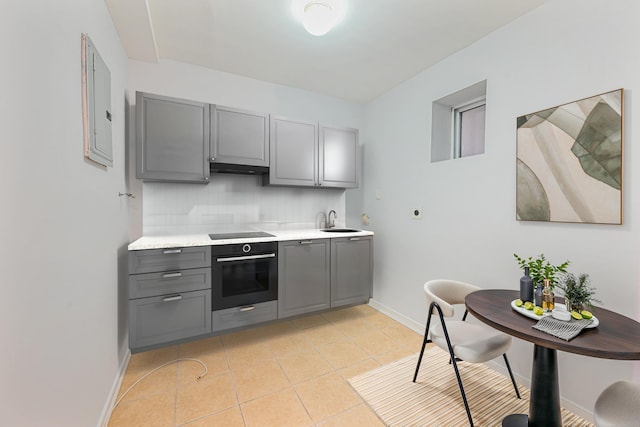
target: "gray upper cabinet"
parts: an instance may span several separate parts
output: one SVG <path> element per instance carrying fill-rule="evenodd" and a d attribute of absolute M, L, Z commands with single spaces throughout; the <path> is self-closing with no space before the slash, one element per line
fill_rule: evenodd
<path fill-rule="evenodd" d="M 209 183 L 209 151 L 210 147 L 209 134 L 210 127 L 209 104 L 145 93 L 137 92 L 136 97 L 136 177 L 148 181 Z"/>
<path fill-rule="evenodd" d="M 331 239 L 331 307 L 368 302 L 371 295 L 372 279 L 373 239 L 369 236 L 364 237 L 356 237 Z"/>
<path fill-rule="evenodd" d="M 274 185 L 313 186 L 317 186 L 318 162 L 318 128 L 317 123 L 297 121 L 281 117 L 272 116 L 270 131 L 270 157 L 271 161 L 268 179 L 268 184 Z"/>
<path fill-rule="evenodd" d="M 271 162 L 269 175 L 265 179 L 265 184 L 274 185 L 307 186 L 339 188 L 354 188 L 359 186 L 359 160 L 358 129 L 352 129 L 321 125 L 311 122 L 296 121 L 280 117 L 272 117 L 270 133 L 270 153 Z"/>
<path fill-rule="evenodd" d="M 278 259 L 278 317 L 282 318 L 330 308 L 330 239 L 321 239 L 319 240 L 297 241 L 280 242 L 279 246 Z"/>
<path fill-rule="evenodd" d="M 319 185 L 327 187 L 350 188 L 357 188 L 359 184 L 359 141 L 358 143 L 359 133 L 357 129 L 333 127 L 332 126 L 320 125 L 319 132 L 319 145 L 320 149 L 319 164 Z"/>
<path fill-rule="evenodd" d="M 211 162 L 242 165 L 269 167 L 269 115 L 267 114 L 220 106 L 210 105 L 211 121 L 211 144 L 210 148 Z"/>

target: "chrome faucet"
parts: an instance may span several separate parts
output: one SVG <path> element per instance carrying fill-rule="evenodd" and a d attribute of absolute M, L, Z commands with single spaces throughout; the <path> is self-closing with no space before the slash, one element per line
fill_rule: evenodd
<path fill-rule="evenodd" d="M 335 219 L 337 218 L 337 214 L 335 210 L 330 210 L 328 216 L 328 221 L 327 228 L 331 228 L 335 227 Z M 334 216 L 333 221 L 331 218 L 332 213 Z"/>

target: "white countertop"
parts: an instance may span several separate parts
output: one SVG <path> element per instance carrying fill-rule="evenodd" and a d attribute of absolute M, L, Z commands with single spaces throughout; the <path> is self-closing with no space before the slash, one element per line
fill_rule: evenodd
<path fill-rule="evenodd" d="M 293 230 L 267 231 L 275 237 L 211 240 L 208 234 L 173 235 L 151 236 L 144 236 L 129 244 L 127 250 L 135 250 L 156 249 L 178 247 L 207 246 L 229 244 L 249 243 L 273 241 L 282 241 L 332 238 L 366 236 L 374 236 L 373 232 L 365 230 L 354 232 L 327 232 L 316 229 L 303 229 L 301 230 Z"/>

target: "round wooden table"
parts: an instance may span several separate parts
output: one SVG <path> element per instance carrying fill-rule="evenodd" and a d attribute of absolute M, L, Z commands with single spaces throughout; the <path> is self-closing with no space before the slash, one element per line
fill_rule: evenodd
<path fill-rule="evenodd" d="M 640 360 L 640 323 L 634 320 L 603 308 L 595 307 L 590 310 L 599 320 L 598 327 L 584 330 L 569 342 L 532 328 L 537 321 L 520 314 L 511 308 L 511 302 L 519 297 L 519 292 L 512 290 L 482 290 L 469 294 L 465 299 L 466 308 L 479 320 L 507 334 L 534 343 L 529 414 L 515 414 L 507 416 L 503 421 L 503 427 L 520 426 L 538 426 L 553 427 L 562 425 L 561 417 L 557 362 L 557 350 L 593 357 L 623 360 Z"/>

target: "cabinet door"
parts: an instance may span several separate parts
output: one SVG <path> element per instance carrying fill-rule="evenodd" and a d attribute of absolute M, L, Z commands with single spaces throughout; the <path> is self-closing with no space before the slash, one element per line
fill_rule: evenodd
<path fill-rule="evenodd" d="M 176 340 L 211 333 L 211 290 L 206 290 L 129 300 L 129 330 L 130 348 L 134 350 L 142 347 L 170 342 Z"/>
<path fill-rule="evenodd" d="M 211 106 L 211 162 L 269 167 L 269 118 L 268 114 L 254 112 L 220 106 Z"/>
<path fill-rule="evenodd" d="M 320 185 L 328 187 L 349 188 L 357 188 L 359 184 L 359 147 L 358 138 L 359 134 L 358 129 L 342 128 L 320 125 L 319 142 L 320 151 L 319 162 L 319 181 Z"/>
<path fill-rule="evenodd" d="M 279 292 L 278 301 L 278 317 L 281 318 L 329 308 L 330 304 L 330 244 L 328 239 L 319 240 L 280 242 L 279 247 L 278 259 L 279 264 L 278 273 Z"/>
<path fill-rule="evenodd" d="M 156 181 L 209 183 L 209 105 L 203 103 L 138 92 L 136 98 L 136 177 L 145 180 Z"/>
<path fill-rule="evenodd" d="M 331 308 L 343 305 L 368 302 L 371 295 L 372 279 L 372 237 L 352 237 L 350 238 L 343 238 L 331 239 Z"/>
<path fill-rule="evenodd" d="M 295 121 L 279 117 L 271 117 L 270 128 L 270 163 L 269 184 L 304 186 L 317 186 L 317 170 L 318 164 L 317 160 L 318 146 L 317 123 Z"/>

